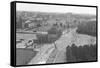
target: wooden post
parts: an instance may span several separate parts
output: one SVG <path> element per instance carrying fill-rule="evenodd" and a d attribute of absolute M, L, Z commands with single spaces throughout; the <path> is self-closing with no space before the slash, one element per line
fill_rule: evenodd
<path fill-rule="evenodd" d="M 54 42 L 55 49 L 57 49 L 56 43 Z"/>

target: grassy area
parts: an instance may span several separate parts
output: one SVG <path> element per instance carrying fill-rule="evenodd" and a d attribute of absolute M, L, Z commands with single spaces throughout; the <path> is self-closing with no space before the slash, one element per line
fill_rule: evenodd
<path fill-rule="evenodd" d="M 30 34 L 20 33 L 16 33 L 16 40 L 22 39 L 26 40 L 31 39 L 36 39 L 36 34 Z"/>
<path fill-rule="evenodd" d="M 19 65 L 26 65 L 34 56 L 35 58 L 35 56 L 37 52 L 32 50 L 33 49 L 25 49 L 17 48 L 16 51 L 16 64 Z"/>

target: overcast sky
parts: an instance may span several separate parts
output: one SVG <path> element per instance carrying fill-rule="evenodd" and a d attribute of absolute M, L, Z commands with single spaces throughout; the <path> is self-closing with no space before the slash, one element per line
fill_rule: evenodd
<path fill-rule="evenodd" d="M 83 14 L 96 14 L 96 8 L 94 7 L 85 7 L 71 6 L 66 6 L 52 5 L 48 5 L 40 4 L 36 4 L 22 3 L 17 3 L 17 5 L 16 9 L 19 11 L 33 11 L 46 12 L 54 12 L 65 13 L 69 12 Z"/>

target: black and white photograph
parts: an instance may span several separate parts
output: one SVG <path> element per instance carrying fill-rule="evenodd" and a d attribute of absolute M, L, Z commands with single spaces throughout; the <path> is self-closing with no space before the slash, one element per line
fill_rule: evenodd
<path fill-rule="evenodd" d="M 16 3 L 16 43 L 16 65 L 31 65 L 42 64 L 46 64 L 67 63 L 65 64 L 69 63 L 86 62 L 97 61 L 97 20 L 96 7 L 81 6 L 61 5 L 57 5 L 51 4 L 53 5 L 44 4 L 26 3 Z"/>

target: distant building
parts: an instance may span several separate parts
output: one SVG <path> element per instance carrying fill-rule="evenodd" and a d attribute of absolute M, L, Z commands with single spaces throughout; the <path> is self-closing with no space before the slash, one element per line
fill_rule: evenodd
<path fill-rule="evenodd" d="M 28 26 L 31 27 L 35 27 L 35 23 L 29 23 Z"/>
<path fill-rule="evenodd" d="M 25 21 L 24 27 L 27 28 L 34 27 L 35 25 L 35 23 L 30 20 L 26 20 L 28 21 Z"/>

